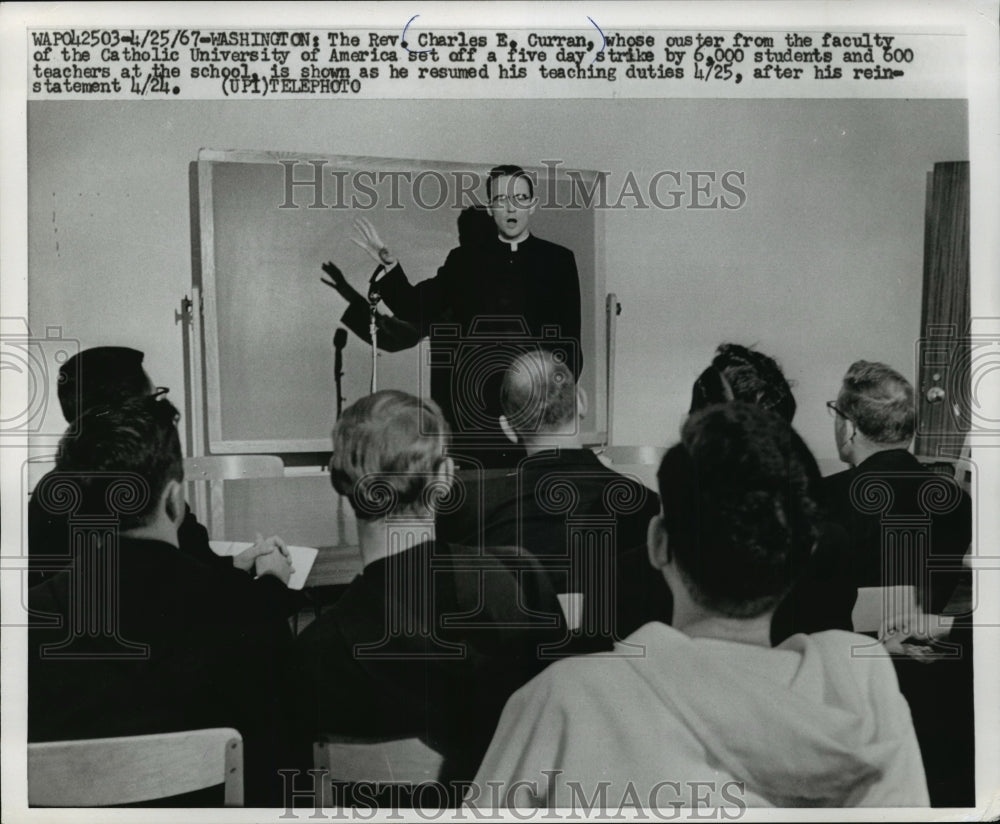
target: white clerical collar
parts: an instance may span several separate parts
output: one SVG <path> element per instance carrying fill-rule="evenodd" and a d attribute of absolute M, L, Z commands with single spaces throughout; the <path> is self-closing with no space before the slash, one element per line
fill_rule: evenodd
<path fill-rule="evenodd" d="M 501 242 L 511 246 L 511 251 L 516 252 L 519 244 L 527 240 L 530 235 L 528 228 L 523 233 L 514 239 L 510 239 L 498 234 L 498 238 Z"/>

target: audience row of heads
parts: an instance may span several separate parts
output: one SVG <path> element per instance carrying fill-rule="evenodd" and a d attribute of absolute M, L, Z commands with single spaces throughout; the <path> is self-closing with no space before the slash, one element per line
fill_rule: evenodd
<path fill-rule="evenodd" d="M 561 352 L 530 348 L 515 358 L 505 374 L 501 391 L 502 427 L 510 439 L 523 442 L 539 435 L 575 432 L 579 418 L 586 414 L 587 399 Z M 912 385 L 898 372 L 885 364 L 860 360 L 849 366 L 836 401 L 828 403 L 832 414 L 849 424 L 852 432 L 876 445 L 906 446 L 914 436 L 915 410 Z M 129 399 L 164 395 L 168 390 L 155 386 L 143 367 L 144 353 L 127 347 L 98 347 L 85 350 L 65 363 L 60 369 L 57 392 L 64 418 L 72 424 L 84 410 L 96 406 L 119 406 Z M 720 344 L 710 365 L 694 380 L 690 413 L 715 404 L 742 401 L 773 411 L 791 424 L 797 409 L 791 386 L 774 358 L 738 343 Z M 434 416 L 428 415 L 428 432 L 437 433 Z"/>
<path fill-rule="evenodd" d="M 810 492 L 818 480 L 817 463 L 790 424 L 796 408 L 790 387 L 774 359 L 746 347 L 726 343 L 694 384 L 690 415 L 682 427 L 680 441 L 665 454 L 656 477 L 663 511 L 650 527 L 650 552 L 654 565 L 674 568 L 695 600 L 723 616 L 748 617 L 767 611 L 782 597 L 816 541 L 817 509 Z M 166 511 L 171 520 L 183 518 L 183 469 L 177 423 L 180 414 L 142 370 L 142 354 L 129 349 L 105 348 L 81 353 L 79 364 L 66 363 L 64 371 L 79 378 L 78 386 L 68 379 L 59 383 L 59 397 L 68 420 L 78 419 L 61 443 L 56 468 L 62 472 L 91 473 L 96 480 L 84 487 L 93 508 L 108 497 L 115 476 L 139 479 L 119 523 L 124 530 L 142 527 L 154 515 Z M 399 391 L 386 389 L 363 398 L 345 409 L 333 432 L 331 479 L 335 491 L 347 497 L 359 518 L 431 518 L 443 508 L 463 502 L 454 490 L 455 464 L 448 454 L 449 427 L 438 405 Z M 572 431 L 587 402 L 560 354 L 536 348 L 517 355 L 505 376 L 501 392 L 502 425 L 512 440 L 529 440 L 545 433 Z M 838 449 L 843 453 L 858 439 L 888 447 L 907 444 L 914 430 L 913 389 L 899 373 L 882 364 L 858 361 L 849 368 L 836 401 L 828 404 L 835 413 Z"/>

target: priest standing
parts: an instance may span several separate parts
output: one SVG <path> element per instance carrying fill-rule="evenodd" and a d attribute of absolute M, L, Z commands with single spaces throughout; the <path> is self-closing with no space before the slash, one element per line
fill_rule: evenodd
<path fill-rule="evenodd" d="M 577 378 L 582 367 L 580 285 L 575 259 L 571 250 L 533 235 L 528 227 L 537 205 L 532 178 L 521 166 L 500 165 L 491 170 L 487 179 L 488 210 L 497 231 L 460 239 L 460 245 L 449 253 L 436 276 L 412 285 L 393 251 L 383 242 L 372 223 L 363 217 L 354 222 L 360 236 L 354 241 L 378 263 L 371 285 L 394 315 L 396 323 L 409 324 L 414 333 L 404 346 L 426 336 L 430 341 L 429 359 L 420 368 L 430 367 L 430 392 L 452 424 L 456 457 L 466 457 L 485 466 L 512 465 L 519 459 L 499 430 L 499 389 L 504 371 L 514 356 L 529 346 L 544 346 L 569 362 Z M 346 282 L 332 263 L 323 267 L 332 276 L 336 289 Z M 345 315 L 344 323 L 357 330 L 361 323 L 349 324 Z"/>

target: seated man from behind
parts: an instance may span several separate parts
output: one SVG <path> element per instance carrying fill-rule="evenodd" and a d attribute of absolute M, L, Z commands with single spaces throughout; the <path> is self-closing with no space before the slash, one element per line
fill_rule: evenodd
<path fill-rule="evenodd" d="M 549 571 L 557 592 L 583 593 L 584 634 L 610 637 L 615 628 L 599 617 L 613 615 L 613 593 L 618 560 L 630 547 L 643 546 L 647 524 L 660 508 L 655 494 L 638 481 L 608 467 L 581 442 L 579 420 L 586 411 L 586 396 L 574 380 L 572 370 L 553 352 L 535 348 L 516 357 L 504 376 L 500 400 L 503 412 L 499 425 L 510 440 L 523 445 L 527 454 L 516 470 L 472 471 L 459 475 L 466 488 L 464 505 L 454 513 L 439 518 L 441 533 L 464 544 L 519 546 L 538 556 Z"/>
<path fill-rule="evenodd" d="M 449 429 L 436 403 L 387 389 L 361 399 L 344 411 L 334 430 L 330 477 L 337 493 L 347 496 L 358 519 L 358 535 L 364 567 L 335 605 L 304 630 L 296 641 L 304 732 L 314 739 L 324 733 L 366 737 L 420 738 L 445 758 L 442 780 L 472 778 L 508 696 L 547 664 L 541 645 L 552 645 L 566 635 L 557 601 L 544 574 L 515 576 L 498 560 L 480 549 L 454 546 L 436 538 L 434 515 L 450 491 L 455 466 L 446 453 Z"/>
<path fill-rule="evenodd" d="M 885 364 L 859 360 L 847 370 L 837 400 L 827 403 L 834 420 L 834 433 L 839 457 L 852 468 L 823 479 L 823 487 L 831 516 L 847 530 L 854 547 L 854 573 L 858 587 L 915 585 L 925 611 L 939 614 L 965 576 L 961 560 L 969 547 L 972 533 L 971 500 L 958 485 L 924 467 L 909 450 L 916 426 L 913 387 L 900 373 Z M 926 522 L 926 543 L 911 528 L 912 535 L 893 540 L 891 534 L 883 535 L 883 528 L 908 521 Z"/>
<path fill-rule="evenodd" d="M 168 390 L 155 386 L 143 367 L 144 353 L 131 348 L 107 346 L 85 349 L 60 366 L 57 393 L 63 416 L 70 425 L 67 436 L 73 438 L 79 415 L 96 406 L 118 407 L 131 400 L 148 397 L 163 398 Z M 281 540 L 274 538 L 256 542 L 253 547 L 234 557 L 216 555 L 211 549 L 207 532 L 185 504 L 185 514 L 178 530 L 178 542 L 180 551 L 203 563 L 223 581 L 235 575 L 242 580 L 257 576 L 256 588 L 265 607 L 288 613 L 298 604 L 297 596 L 285 588 L 291 572 L 289 560 L 281 549 Z M 71 519 L 79 512 L 67 512 L 65 499 L 58 492 L 66 487 L 66 480 L 57 471 L 49 473 L 40 480 L 28 502 L 28 544 L 30 558 L 29 585 L 34 586 L 70 564 L 69 545 Z"/>
<path fill-rule="evenodd" d="M 974 731 L 972 634 L 969 619 L 961 620 L 943 638 L 934 640 L 944 612 L 964 613 L 969 605 L 948 605 L 958 589 L 971 593 L 971 573 L 961 564 L 972 537 L 972 500 L 951 478 L 931 472 L 908 451 L 915 427 L 915 405 L 912 385 L 898 372 L 885 364 L 860 360 L 849 367 L 836 400 L 829 402 L 838 454 L 852 468 L 822 479 L 831 516 L 847 530 L 852 544 L 852 574 L 857 587 L 913 586 L 914 599 L 894 594 L 894 603 L 882 603 L 882 614 L 907 614 L 912 636 L 907 631 L 889 639 L 901 688 L 908 700 L 923 753 L 932 802 L 936 806 L 967 806 L 974 803 Z"/>
<path fill-rule="evenodd" d="M 674 595 L 673 627 L 653 621 L 625 639 L 645 647 L 645 657 L 625 658 L 606 653 L 567 659 L 555 664 L 511 697 L 466 803 L 476 805 L 567 807 L 577 798 L 593 799 L 601 786 L 616 809 L 622 801 L 665 810 L 676 804 L 719 806 L 926 806 L 927 790 L 912 723 L 889 661 L 882 657 L 852 657 L 852 647 L 870 639 L 837 630 L 793 636 L 775 649 L 770 645 L 771 612 L 789 587 L 796 560 L 809 554 L 817 533 L 816 507 L 809 494 L 811 456 L 799 437 L 779 416 L 754 406 L 733 402 L 694 414 L 683 427 L 680 443 L 668 451 L 657 474 L 663 511 L 648 527 L 649 561 L 663 573 Z"/>
<path fill-rule="evenodd" d="M 279 768 L 300 766 L 291 747 L 288 678 L 292 640 L 286 619 L 263 609 L 250 576 L 231 576 L 223 586 L 207 564 L 179 549 L 178 529 L 187 517 L 176 409 L 167 401 L 144 397 L 112 407 L 92 407 L 80 416 L 76 433 L 62 439 L 55 470 L 64 481 L 63 494 L 79 496 L 89 527 L 77 522 L 73 532 L 74 563 L 30 590 L 29 601 L 34 623 L 29 631 L 28 702 L 28 740 L 37 741 L 123 736 L 227 726 L 235 727 L 244 738 L 246 802 L 273 804 L 282 800 Z"/>

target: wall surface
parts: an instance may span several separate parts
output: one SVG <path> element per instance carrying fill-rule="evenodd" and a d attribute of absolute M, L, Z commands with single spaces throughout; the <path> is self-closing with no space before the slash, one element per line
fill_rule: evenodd
<path fill-rule="evenodd" d="M 201 146 L 526 164 L 562 160 L 566 167 L 607 170 L 614 202 L 631 171 L 643 191 L 659 170 L 681 172 L 684 207 L 694 197 L 687 172 L 744 172 L 746 200 L 740 209 L 638 208 L 634 197 L 606 213 L 607 290 L 616 292 L 625 308 L 618 324 L 614 443 L 663 444 L 673 440 L 689 404 L 691 384 L 722 340 L 753 344 L 778 359 L 794 382 L 800 409 L 795 423 L 822 462 L 832 467 L 836 457 L 824 401 L 833 397 L 846 366 L 858 357 L 888 361 L 912 378 L 920 314 L 925 176 L 935 162 L 967 159 L 967 113 L 964 101 L 806 100 L 702 101 L 453 101 L 33 103 L 28 106 L 29 194 L 29 321 L 34 331 L 56 324 L 83 346 L 121 344 L 145 349 L 149 374 L 183 400 L 182 333 L 173 316 L 192 279 L 188 168 Z M 661 179 L 660 200 L 669 206 L 672 178 Z M 722 194 L 717 184 L 706 199 Z"/>

